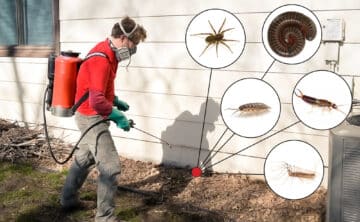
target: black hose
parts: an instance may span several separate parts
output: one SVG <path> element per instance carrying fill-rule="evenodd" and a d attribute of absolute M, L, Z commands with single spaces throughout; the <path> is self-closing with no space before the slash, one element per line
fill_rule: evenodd
<path fill-rule="evenodd" d="M 77 142 L 71 151 L 69 155 L 65 160 L 61 161 L 56 158 L 53 152 L 53 150 L 51 146 L 50 139 L 48 133 L 46 117 L 46 109 L 45 107 L 47 94 L 49 90 L 49 86 L 48 86 L 45 91 L 43 103 L 43 110 L 44 130 L 46 139 L 51 156 L 54 160 L 57 163 L 62 165 L 69 161 L 72 157 L 76 149 L 78 149 L 78 146 L 85 135 L 95 126 L 105 122 L 110 121 L 110 119 L 108 118 L 98 121 L 89 126 L 82 134 Z M 172 146 L 166 141 L 152 134 L 140 129 L 136 127 L 134 121 L 130 119 L 129 122 L 130 127 L 150 136 L 155 138 L 161 141 L 161 143 L 164 143 L 170 147 L 168 148 L 172 148 Z"/>
<path fill-rule="evenodd" d="M 46 102 L 46 96 L 49 89 L 48 86 L 45 91 L 44 99 L 43 104 L 43 112 L 44 126 L 44 130 L 46 139 L 51 156 L 57 164 L 62 164 L 60 165 L 67 163 L 72 157 L 78 146 L 85 135 L 95 126 L 105 122 L 110 121 L 110 119 L 105 119 L 98 121 L 91 125 L 84 131 L 75 145 L 71 151 L 69 155 L 65 160 L 61 161 L 56 158 L 53 152 L 53 148 L 51 146 L 50 139 L 48 134 L 46 116 L 45 106 Z"/>

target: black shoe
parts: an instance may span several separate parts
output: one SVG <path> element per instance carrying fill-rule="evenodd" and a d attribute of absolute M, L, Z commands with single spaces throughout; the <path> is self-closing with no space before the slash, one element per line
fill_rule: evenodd
<path fill-rule="evenodd" d="M 81 200 L 76 203 L 77 204 L 62 206 L 62 210 L 65 212 L 70 212 L 80 210 L 88 210 L 95 209 L 96 207 L 96 203 L 93 201 Z"/>

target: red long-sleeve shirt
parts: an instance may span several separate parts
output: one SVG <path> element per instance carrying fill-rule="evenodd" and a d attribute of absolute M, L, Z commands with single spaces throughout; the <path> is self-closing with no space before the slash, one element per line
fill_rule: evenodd
<path fill-rule="evenodd" d="M 92 57 L 84 61 L 81 65 L 77 79 L 77 88 L 75 97 L 75 101 L 77 101 L 89 90 L 89 98 L 83 102 L 77 111 L 84 115 L 97 115 L 107 116 L 111 113 L 112 109 L 115 89 L 114 84 L 118 63 L 115 54 L 110 47 L 108 38 L 106 40 L 99 43 L 88 53 L 99 52 L 106 54 L 108 58 L 97 56 Z"/>

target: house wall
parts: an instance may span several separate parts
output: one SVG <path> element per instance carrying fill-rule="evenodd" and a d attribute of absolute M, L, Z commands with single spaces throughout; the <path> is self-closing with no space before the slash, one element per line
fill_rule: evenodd
<path fill-rule="evenodd" d="M 196 166 L 198 158 L 201 137 L 202 137 L 201 153 L 202 159 L 215 144 L 226 128 L 219 113 L 221 98 L 227 88 L 234 82 L 242 78 L 250 77 L 261 78 L 273 60 L 266 51 L 262 43 L 261 36 L 263 22 L 271 11 L 284 4 L 300 4 L 312 10 L 322 23 L 329 18 L 342 18 L 345 22 L 345 42 L 340 46 L 339 61 L 336 72 L 344 77 L 350 84 L 353 76 L 357 82 L 359 74 L 354 58 L 360 58 L 360 34 L 355 27 L 360 19 L 360 2 L 356 0 L 339 1 L 335 0 L 275 1 L 246 1 L 230 0 L 221 2 L 212 0 L 192 1 L 173 1 L 159 0 L 153 1 L 129 0 L 125 1 L 107 0 L 92 0 L 84 1 L 60 0 L 60 42 L 61 50 L 71 50 L 81 52 L 81 58 L 99 41 L 103 40 L 108 36 L 113 24 L 119 21 L 123 16 L 128 15 L 144 26 L 148 34 L 147 40 L 139 45 L 137 54 L 133 56 L 130 66 L 126 69 L 122 63 L 118 70 L 116 84 L 116 94 L 130 104 L 130 110 L 126 113 L 127 117 L 135 121 L 137 127 L 158 136 L 172 144 L 171 150 L 157 140 L 135 130 L 124 132 L 112 125 L 111 129 L 119 154 L 126 157 L 145 161 L 166 162 L 182 166 Z M 200 12 L 210 8 L 220 8 L 232 12 L 243 24 L 246 34 L 246 43 L 242 56 L 233 64 L 226 68 L 212 70 L 209 95 L 209 101 L 206 113 L 204 133 L 201 135 L 208 87 L 210 78 L 210 70 L 200 66 L 189 56 L 185 43 L 185 34 L 187 26 L 193 17 Z M 47 59 L 39 58 L 0 58 L 0 117 L 34 123 L 42 123 L 41 103 L 47 80 Z M 212 160 L 214 163 L 298 121 L 292 109 L 291 100 L 292 92 L 297 81 L 307 73 L 316 70 L 329 70 L 330 66 L 325 63 L 330 49 L 323 43 L 316 54 L 308 61 L 295 65 L 288 65 L 275 62 L 264 79 L 277 91 L 281 102 L 281 116 L 275 128 L 265 136 L 257 138 L 246 138 L 234 136 Z M 263 174 L 264 159 L 275 145 L 286 140 L 303 140 L 317 148 L 326 166 L 328 165 L 329 131 L 313 130 L 299 123 L 213 167 L 215 171 L 236 173 Z M 53 127 L 53 132 L 69 141 L 75 141 L 79 134 L 72 118 L 59 118 L 48 116 L 49 125 Z M 227 131 L 222 141 L 231 136 L 231 132 Z M 327 183 L 327 167 L 323 184 Z"/>

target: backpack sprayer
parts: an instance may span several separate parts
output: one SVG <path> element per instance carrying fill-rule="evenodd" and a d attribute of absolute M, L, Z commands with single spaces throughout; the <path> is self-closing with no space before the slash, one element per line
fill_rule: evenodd
<path fill-rule="evenodd" d="M 51 112 L 52 115 L 60 117 L 70 117 L 74 115 L 77 109 L 89 96 L 89 92 L 85 93 L 75 104 L 76 82 L 77 76 L 81 63 L 94 56 L 99 56 L 108 58 L 104 53 L 96 52 L 90 54 L 83 60 L 78 57 L 80 53 L 68 51 L 70 52 L 63 52 L 58 56 L 52 54 L 49 56 L 48 69 L 48 78 L 49 82 L 44 94 L 43 111 L 44 127 L 45 135 L 51 156 L 57 164 L 64 164 L 70 160 L 84 136 L 95 126 L 111 120 L 107 118 L 96 122 L 88 127 L 83 133 L 71 151 L 68 157 L 61 161 L 56 158 L 53 152 L 50 141 L 47 127 L 46 114 L 46 110 Z M 136 127 L 134 121 L 130 119 L 129 122 L 130 127 L 159 140 L 167 145 L 171 148 L 170 144 L 162 139 Z"/>

